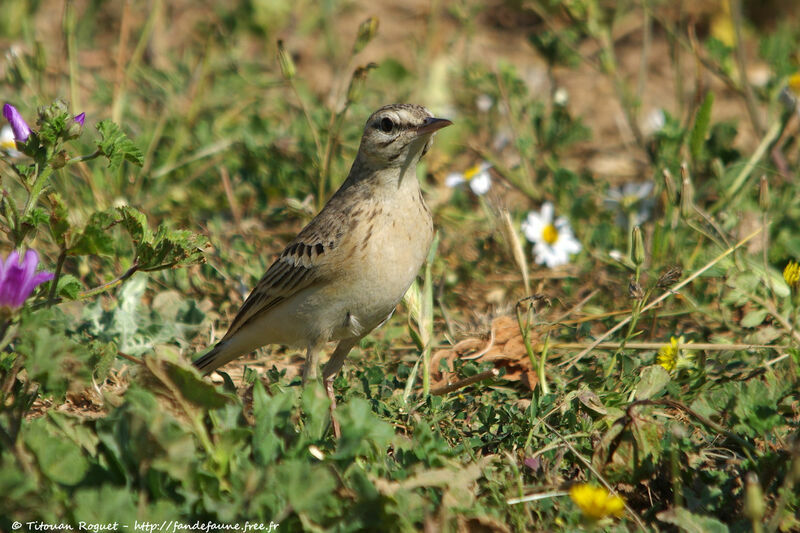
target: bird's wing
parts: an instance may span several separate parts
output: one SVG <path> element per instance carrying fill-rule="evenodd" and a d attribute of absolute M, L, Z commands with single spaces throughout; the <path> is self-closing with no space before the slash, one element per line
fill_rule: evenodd
<path fill-rule="evenodd" d="M 313 234 L 309 235 L 303 232 L 289 244 L 279 257 L 269 268 L 245 301 L 237 314 L 223 340 L 228 339 L 255 317 L 270 310 L 275 306 L 303 290 L 317 283 L 325 277 L 325 265 L 331 253 L 336 247 L 338 239 L 322 242 L 318 235 Z"/>
<path fill-rule="evenodd" d="M 348 246 L 347 234 L 352 234 L 362 209 L 357 207 L 372 193 L 369 187 L 349 187 L 343 186 L 331 198 L 319 214 L 287 246 L 276 261 L 271 265 L 246 300 L 222 340 L 228 339 L 255 317 L 265 312 L 303 290 L 336 274 L 335 261 L 330 257 Z"/>

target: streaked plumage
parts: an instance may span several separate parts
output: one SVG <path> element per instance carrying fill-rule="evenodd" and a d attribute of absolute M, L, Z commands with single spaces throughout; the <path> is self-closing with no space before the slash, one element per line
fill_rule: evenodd
<path fill-rule="evenodd" d="M 431 215 L 423 199 L 416 176 L 416 164 L 429 148 L 433 133 L 451 122 L 434 118 L 424 107 L 407 104 L 384 106 L 371 115 L 366 124 L 358 153 L 347 179 L 322 210 L 289 244 L 267 271 L 242 306 L 223 339 L 209 352 L 193 363 L 202 373 L 209 373 L 233 359 L 266 344 L 280 344 L 306 347 L 308 352 L 303 379 L 316 378 L 319 353 L 329 341 L 340 341 L 322 373 L 327 380 L 338 371 L 353 345 L 388 318 L 414 279 L 426 256 L 433 234 Z"/>

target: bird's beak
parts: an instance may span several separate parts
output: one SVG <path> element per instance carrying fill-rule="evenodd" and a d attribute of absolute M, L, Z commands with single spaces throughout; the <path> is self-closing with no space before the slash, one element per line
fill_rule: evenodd
<path fill-rule="evenodd" d="M 451 121 L 446 119 L 430 117 L 426 119 L 423 125 L 417 128 L 417 135 L 419 136 L 433 133 L 445 127 L 452 125 Z"/>

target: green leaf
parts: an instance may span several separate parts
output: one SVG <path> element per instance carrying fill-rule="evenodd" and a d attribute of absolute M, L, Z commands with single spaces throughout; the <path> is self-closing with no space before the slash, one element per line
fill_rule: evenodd
<path fill-rule="evenodd" d="M 208 245 L 207 239 L 200 235 L 194 234 L 186 230 L 169 230 L 165 225 L 159 225 L 151 243 L 145 243 L 137 247 L 137 257 L 142 271 L 152 271 L 202 262 L 204 258 L 202 249 Z"/>
<path fill-rule="evenodd" d="M 41 384 L 43 393 L 62 398 L 69 389 L 81 389 L 90 379 L 86 365 L 89 355 L 87 348 L 83 345 L 66 336 L 65 330 L 67 325 L 57 309 L 44 309 L 24 316 L 17 334 L 20 340 L 16 347 L 17 352 L 25 356 L 24 365 L 29 378 Z"/>
<path fill-rule="evenodd" d="M 114 251 L 114 239 L 108 230 L 118 222 L 113 211 L 94 212 L 90 217 L 89 220 L 67 253 L 72 256 L 87 255 L 113 255 Z"/>
<path fill-rule="evenodd" d="M 173 362 L 162 360 L 159 365 L 167 372 L 165 374 L 171 382 L 184 398 L 191 403 L 199 407 L 207 409 L 213 409 L 220 408 L 236 400 L 229 394 L 218 392 L 216 388 L 210 383 L 202 379 L 197 372 L 181 366 Z"/>
<path fill-rule="evenodd" d="M 185 400 L 194 405 L 206 409 L 214 409 L 221 408 L 235 401 L 235 397 L 231 394 L 220 392 L 211 384 L 201 378 L 197 372 L 168 360 L 158 360 L 151 357 L 145 357 L 144 362 L 149 371 L 165 385 L 171 394 L 178 393 Z"/>
<path fill-rule="evenodd" d="M 291 426 L 291 419 L 295 401 L 295 395 L 291 392 L 283 392 L 272 395 L 267 394 L 261 381 L 256 381 L 253 388 L 253 414 L 255 421 L 252 444 L 256 463 L 263 466 L 271 464 L 285 448 L 284 441 L 276 434 L 276 430 L 281 430 Z"/>
<path fill-rule="evenodd" d="M 37 207 L 33 207 L 29 213 L 21 218 L 21 223 L 30 227 L 35 228 L 41 225 L 49 222 L 49 216 L 43 208 Z"/>
<path fill-rule="evenodd" d="M 118 352 L 116 344 L 112 342 L 104 343 L 96 340 L 91 343 L 92 358 L 91 363 L 93 370 L 93 375 L 96 382 L 101 383 L 106 379 L 113 363 L 116 358 Z"/>
<path fill-rule="evenodd" d="M 137 248 L 143 244 L 150 243 L 153 239 L 153 235 L 148 225 L 146 215 L 134 207 L 128 206 L 117 207 L 117 213 L 120 218 L 121 224 L 128 232 Z"/>
<path fill-rule="evenodd" d="M 695 117 L 695 122 L 690 137 L 690 151 L 693 161 L 699 160 L 709 127 L 711 116 L 711 111 L 714 99 L 714 94 L 710 91 L 708 91 Z"/>
<path fill-rule="evenodd" d="M 734 431 L 740 432 L 752 437 L 761 436 L 768 432 L 781 423 L 783 419 L 777 411 L 777 401 L 782 395 L 785 384 L 776 382 L 773 377 L 769 387 L 761 380 L 752 380 L 743 385 L 739 384 L 740 391 L 736 398 L 736 404 L 733 410 L 734 414 L 739 418 L 739 423 L 734 425 Z"/>
<path fill-rule="evenodd" d="M 312 440 L 318 440 L 322 438 L 328 425 L 330 419 L 329 414 L 330 401 L 327 396 L 324 388 L 320 383 L 315 381 L 305 386 L 301 398 L 302 409 L 306 416 L 305 421 L 305 428 Z"/>
<path fill-rule="evenodd" d="M 133 525 L 138 517 L 137 493 L 125 487 L 117 487 L 110 484 L 105 484 L 97 488 L 89 488 L 78 490 L 71 499 L 75 506 L 73 513 L 79 520 L 88 524 L 112 524 L 117 523 L 125 525 Z M 123 531 L 128 528 L 122 527 Z"/>
<path fill-rule="evenodd" d="M 82 452 L 80 447 L 71 440 L 61 435 L 44 419 L 40 418 L 31 421 L 26 427 L 24 433 L 24 442 L 36 457 L 41 472 L 51 480 L 66 485 L 76 485 L 83 479 L 89 468 L 89 464 Z"/>
<path fill-rule="evenodd" d="M 49 216 L 49 226 L 50 232 L 55 242 L 61 246 L 65 244 L 66 235 L 70 229 L 70 225 L 68 219 L 68 211 L 61 197 L 58 193 L 52 193 L 48 196 L 51 206 L 51 212 Z"/>
<path fill-rule="evenodd" d="M 684 508 L 678 507 L 661 512 L 656 515 L 660 521 L 676 526 L 680 531 L 688 533 L 728 533 L 729 529 L 725 524 L 712 517 L 695 514 Z"/>
<path fill-rule="evenodd" d="M 71 274 L 63 274 L 59 277 L 56 295 L 67 300 L 74 300 L 78 298 L 80 292 L 83 288 L 83 284 Z"/>
<path fill-rule="evenodd" d="M 757 309 L 748 312 L 742 319 L 740 323 L 742 327 L 751 328 L 761 325 L 766 318 L 768 311 L 764 309 Z"/>
<path fill-rule="evenodd" d="M 334 504 L 336 500 L 335 490 L 337 483 L 330 471 L 326 467 L 310 464 L 304 460 L 293 459 L 281 463 L 275 469 L 275 484 L 284 491 L 292 508 L 299 513 L 307 513 L 312 516 L 322 515 L 326 508 Z"/>
<path fill-rule="evenodd" d="M 126 160 L 139 166 L 143 165 L 143 155 L 141 151 L 124 133 L 119 126 L 107 119 L 97 124 L 97 129 L 100 134 L 101 138 L 98 143 L 98 149 L 109 159 L 109 168 L 116 170 L 120 167 L 124 160 Z"/>
<path fill-rule="evenodd" d="M 373 451 L 384 453 L 394 435 L 392 426 L 386 422 L 381 420 L 372 412 L 369 402 L 360 398 L 353 398 L 347 403 L 337 407 L 334 415 L 338 417 L 342 432 L 334 457 L 338 459 L 350 458 Z"/>
<path fill-rule="evenodd" d="M 636 390 L 635 399 L 640 400 L 649 399 L 660 393 L 666 386 L 670 379 L 669 373 L 660 365 L 651 365 L 643 369 L 640 375 L 640 380 Z"/>

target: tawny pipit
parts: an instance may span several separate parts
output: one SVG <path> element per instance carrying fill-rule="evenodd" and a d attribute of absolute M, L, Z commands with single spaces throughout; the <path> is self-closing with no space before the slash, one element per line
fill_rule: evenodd
<path fill-rule="evenodd" d="M 433 236 L 432 218 L 422 196 L 416 174 L 417 163 L 430 147 L 433 133 L 451 124 L 450 120 L 435 118 L 422 106 L 406 104 L 386 105 L 373 113 L 367 121 L 357 155 L 347 179 L 319 213 L 286 248 L 269 268 L 242 306 L 225 336 L 212 350 L 193 363 L 200 371 L 207 374 L 235 358 L 266 344 L 279 344 L 305 347 L 307 351 L 303 380 L 316 379 L 320 352 L 330 340 L 339 343 L 322 371 L 328 388 L 352 347 L 363 337 L 388 319 L 414 279 L 426 256 Z"/>

